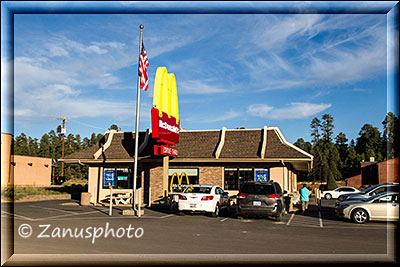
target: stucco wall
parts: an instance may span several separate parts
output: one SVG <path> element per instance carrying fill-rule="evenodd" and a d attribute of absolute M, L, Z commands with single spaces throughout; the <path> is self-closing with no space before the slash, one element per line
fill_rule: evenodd
<path fill-rule="evenodd" d="M 32 157 L 28 156 L 12 155 L 12 172 L 14 176 L 14 185 L 27 185 L 46 186 L 50 186 L 51 184 L 52 159 L 48 158 Z"/>
<path fill-rule="evenodd" d="M 283 171 L 284 167 L 277 167 L 273 168 L 270 168 L 270 180 L 272 180 L 280 184 L 280 185 L 283 191 L 284 190 L 283 183 Z"/>
<path fill-rule="evenodd" d="M 11 172 L 10 174 L 11 168 L 11 152 L 12 136 L 11 134 L 1 133 L 1 186 L 5 186 L 11 183 Z"/>

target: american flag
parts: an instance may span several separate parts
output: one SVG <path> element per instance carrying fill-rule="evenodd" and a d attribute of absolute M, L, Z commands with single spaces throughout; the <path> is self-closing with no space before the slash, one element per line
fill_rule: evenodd
<path fill-rule="evenodd" d="M 147 91 L 148 87 L 147 66 L 148 67 L 149 65 L 147 55 L 145 50 L 143 42 L 142 43 L 142 50 L 140 56 L 139 71 L 139 75 L 141 79 L 141 88 L 145 91 Z"/>

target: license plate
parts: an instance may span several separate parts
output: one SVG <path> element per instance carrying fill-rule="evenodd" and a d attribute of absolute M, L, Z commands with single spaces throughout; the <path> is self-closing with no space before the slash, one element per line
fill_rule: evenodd
<path fill-rule="evenodd" d="M 261 206 L 261 201 L 253 201 L 253 206 Z"/>
<path fill-rule="evenodd" d="M 192 204 L 194 203 L 190 204 L 190 208 L 196 208 L 197 204 Z"/>

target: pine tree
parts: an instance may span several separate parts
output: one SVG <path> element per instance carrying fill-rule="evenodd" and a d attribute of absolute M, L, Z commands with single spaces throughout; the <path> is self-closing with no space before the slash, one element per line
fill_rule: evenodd
<path fill-rule="evenodd" d="M 51 146 L 49 136 L 48 134 L 44 134 L 41 138 L 39 145 L 39 151 L 38 155 L 41 157 L 44 157 L 51 158 Z"/>
<path fill-rule="evenodd" d="M 20 135 L 15 138 L 14 145 L 14 154 L 17 155 L 23 155 L 28 156 L 29 154 L 28 140 L 27 136 L 23 133 L 20 134 Z"/>
<path fill-rule="evenodd" d="M 399 151 L 398 122 L 399 120 L 394 113 L 390 112 L 389 112 L 386 116 L 383 122 L 382 122 L 384 130 L 383 135 L 383 155 L 385 155 L 385 158 L 389 159 L 399 157 Z"/>
<path fill-rule="evenodd" d="M 381 152 L 382 146 L 382 139 L 379 130 L 375 127 L 370 124 L 364 124 L 359 133 L 359 137 L 357 139 L 356 146 L 355 148 L 357 153 L 361 156 L 362 160 L 369 161 L 370 157 L 374 157 L 376 161 L 383 161 L 383 156 Z"/>
<path fill-rule="evenodd" d="M 312 141 L 315 146 L 318 141 L 319 141 L 320 137 L 320 133 L 321 121 L 317 118 L 315 117 L 312 121 L 310 125 L 311 129 L 311 136 L 313 137 Z"/>

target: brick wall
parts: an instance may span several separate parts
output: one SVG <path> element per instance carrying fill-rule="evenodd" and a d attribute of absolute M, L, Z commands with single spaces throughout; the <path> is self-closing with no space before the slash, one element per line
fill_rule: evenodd
<path fill-rule="evenodd" d="M 222 187 L 223 187 L 223 167 L 199 167 L 199 184 L 207 184 L 218 185 Z"/>
<path fill-rule="evenodd" d="M 378 163 L 379 177 L 379 183 L 399 182 L 399 158 L 395 158 L 384 162 Z"/>
<path fill-rule="evenodd" d="M 151 201 L 153 202 L 162 198 L 163 194 L 163 187 L 162 189 L 163 183 L 162 184 L 163 178 L 163 167 L 161 166 L 157 167 L 155 167 L 150 169 L 149 173 L 150 175 L 150 179 L 149 184 L 151 188 Z"/>
<path fill-rule="evenodd" d="M 359 175 L 358 175 L 345 179 L 346 183 L 347 186 L 351 186 L 356 188 L 360 188 L 362 185 L 362 177 L 360 173 Z"/>

